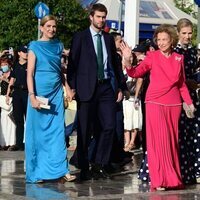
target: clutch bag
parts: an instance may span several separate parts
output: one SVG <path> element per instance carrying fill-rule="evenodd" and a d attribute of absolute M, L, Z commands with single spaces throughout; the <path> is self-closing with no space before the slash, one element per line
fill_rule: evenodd
<path fill-rule="evenodd" d="M 190 118 L 194 118 L 195 117 L 194 113 L 189 106 L 190 105 L 187 105 L 184 101 L 183 103 L 183 108 L 185 111 L 187 117 Z"/>
<path fill-rule="evenodd" d="M 50 105 L 48 105 L 49 101 L 49 99 L 44 97 L 38 96 L 36 96 L 36 99 L 40 101 L 41 102 L 43 103 L 39 105 L 41 106 L 40 107 L 44 109 L 48 109 L 49 110 L 50 109 Z"/>

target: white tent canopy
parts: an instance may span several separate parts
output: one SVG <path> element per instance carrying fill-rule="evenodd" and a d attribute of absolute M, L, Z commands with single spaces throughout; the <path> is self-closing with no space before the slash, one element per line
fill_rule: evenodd
<path fill-rule="evenodd" d="M 175 7 L 172 1 L 173 0 L 139 0 L 139 16 L 138 20 L 139 26 L 139 39 L 141 40 L 148 39 L 152 38 L 153 34 L 153 33 L 157 27 L 161 24 L 167 24 L 176 25 L 178 20 L 182 18 L 186 18 L 193 22 L 195 24 L 197 24 L 197 20 Z M 82 0 L 81 2 L 84 7 L 86 7 L 90 5 L 91 4 L 97 3 L 101 3 L 105 5 L 106 6 L 108 10 L 107 21 L 107 26 L 113 29 L 124 30 L 124 21 L 125 5 L 124 3 L 128 0 Z M 133 12 L 133 22 L 129 25 L 133 27 L 135 22 L 134 18 L 135 16 Z M 134 9 L 133 7 L 133 11 L 134 13 Z M 136 0 L 131 0 L 134 1 Z"/>
<path fill-rule="evenodd" d="M 161 24 L 165 23 L 175 25 L 180 18 L 186 18 L 190 20 L 194 23 L 197 24 L 197 20 L 175 7 L 170 0 L 140 0 L 140 12 L 139 23 L 152 24 Z M 104 4 L 107 8 L 109 12 L 108 12 L 107 20 L 119 21 L 120 17 L 120 9 L 121 1 L 119 0 L 99 0 L 96 2 Z M 123 6 L 122 15 L 122 20 L 123 22 L 124 12 L 124 8 Z"/>

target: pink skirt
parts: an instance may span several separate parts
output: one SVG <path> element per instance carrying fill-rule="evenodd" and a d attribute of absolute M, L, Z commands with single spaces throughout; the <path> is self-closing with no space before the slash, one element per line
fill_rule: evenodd
<path fill-rule="evenodd" d="M 183 184 L 182 182 L 180 169 L 179 158 L 178 130 L 178 125 L 182 107 L 178 105 L 179 106 L 165 106 L 157 104 L 150 103 L 146 103 L 146 124 L 147 146 L 147 151 L 149 171 L 151 182 L 151 188 L 152 190 L 158 187 L 172 188 L 176 189 L 183 188 Z"/>

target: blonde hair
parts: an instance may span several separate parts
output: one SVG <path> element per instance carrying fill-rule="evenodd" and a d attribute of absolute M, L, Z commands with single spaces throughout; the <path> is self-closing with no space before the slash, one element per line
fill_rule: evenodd
<path fill-rule="evenodd" d="M 174 26 L 172 25 L 167 24 L 163 24 L 159 26 L 155 31 L 153 36 L 154 40 L 154 41 L 157 45 L 157 37 L 158 33 L 163 33 L 163 32 L 168 34 L 169 35 L 172 42 L 172 47 L 175 47 L 176 46 L 178 41 L 178 37 L 177 32 Z"/>
<path fill-rule="evenodd" d="M 182 28 L 187 27 L 191 27 L 193 30 L 193 24 L 189 19 L 185 18 L 181 18 L 177 23 L 177 31 L 180 32 Z"/>
<path fill-rule="evenodd" d="M 44 26 L 47 22 L 53 20 L 57 23 L 57 20 L 55 16 L 51 15 L 47 15 L 45 16 L 41 19 L 40 26 Z M 43 34 L 40 30 L 40 38 L 42 38 Z"/>
<path fill-rule="evenodd" d="M 55 16 L 51 15 L 48 15 L 44 16 L 41 20 L 40 25 L 43 26 L 47 23 L 46 22 L 50 21 L 51 20 L 55 20 L 53 21 L 57 22 L 57 20 Z"/>

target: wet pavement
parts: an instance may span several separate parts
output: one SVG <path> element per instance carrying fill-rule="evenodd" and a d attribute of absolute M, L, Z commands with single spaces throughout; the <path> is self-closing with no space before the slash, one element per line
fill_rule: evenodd
<path fill-rule="evenodd" d="M 123 172 L 114 175 L 111 180 L 94 180 L 82 182 L 67 183 L 63 184 L 57 183 L 31 184 L 26 184 L 24 179 L 25 175 L 24 170 L 24 152 L 20 151 L 14 152 L 4 151 L 0 151 L 0 171 L 1 175 L 0 184 L 0 200 L 12 200 L 10 199 L 20 200 L 24 199 L 29 200 L 69 200 L 82 199 L 86 200 L 93 199 L 97 200 L 101 199 L 108 200 L 174 200 L 200 200 L 200 185 L 187 186 L 185 190 L 180 190 L 156 192 L 149 192 L 149 184 L 143 183 L 137 179 L 137 171 L 141 161 L 142 156 L 141 151 L 136 151 L 132 162 L 126 165 Z M 79 171 L 72 166 L 70 166 L 72 173 L 77 174 Z M 72 156 L 72 151 L 69 151 L 69 158 L 71 154 Z"/>

